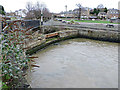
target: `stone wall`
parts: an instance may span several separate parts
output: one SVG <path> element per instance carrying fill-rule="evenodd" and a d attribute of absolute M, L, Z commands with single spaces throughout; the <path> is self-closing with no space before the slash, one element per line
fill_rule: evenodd
<path fill-rule="evenodd" d="M 88 29 L 87 30 L 83 29 L 84 30 L 79 30 L 79 37 L 84 37 L 98 40 L 107 41 L 116 42 L 120 42 L 119 33 L 119 32 L 112 31 L 98 30 L 100 31 L 96 30 L 92 30 Z"/>
<path fill-rule="evenodd" d="M 38 41 L 34 42 L 36 44 L 34 45 L 33 43 L 32 48 L 28 49 L 26 53 L 28 54 L 32 54 L 43 48 L 44 48 L 49 45 L 54 43 L 57 42 L 68 39 L 73 38 L 88 38 L 98 40 L 106 41 L 117 42 L 117 43 L 120 42 L 119 35 L 119 33 L 114 31 L 109 31 L 101 30 L 97 30 L 85 29 L 81 28 L 83 29 L 75 30 L 64 30 L 56 32 L 54 33 L 58 33 L 58 37 L 54 40 L 49 40 L 51 41 L 47 42 L 44 40 L 45 42 Z"/>
<path fill-rule="evenodd" d="M 79 32 L 78 34 L 78 30 L 66 30 L 62 31 L 57 32 L 59 33 L 59 37 L 62 37 L 60 38 L 65 37 L 78 36 Z"/>
<path fill-rule="evenodd" d="M 65 37 L 63 38 L 67 37 L 76 36 L 82 38 L 87 38 L 99 40 L 106 41 L 116 42 L 120 42 L 119 33 L 114 31 L 109 31 L 101 30 L 97 31 L 99 30 L 84 29 L 79 29 L 81 30 L 69 30 L 65 31 L 67 30 L 61 31 L 60 30 L 59 35 L 61 38 Z"/>

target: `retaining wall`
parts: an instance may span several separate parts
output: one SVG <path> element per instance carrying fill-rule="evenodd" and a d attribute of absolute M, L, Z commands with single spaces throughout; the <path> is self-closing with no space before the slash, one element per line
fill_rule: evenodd
<path fill-rule="evenodd" d="M 62 37 L 77 36 L 81 38 L 88 38 L 92 39 L 105 41 L 116 42 L 120 42 L 119 33 L 119 32 L 110 31 L 100 30 L 99 31 L 97 30 L 83 29 L 79 30 L 71 30 L 65 31 L 67 30 L 59 32 L 59 35 L 62 39 Z"/>
<path fill-rule="evenodd" d="M 40 49 L 44 48 L 49 45 L 60 41 L 72 38 L 88 38 L 98 40 L 106 41 L 117 42 L 117 43 L 120 42 L 119 33 L 117 32 L 112 31 L 98 30 L 100 31 L 96 30 L 92 30 L 88 29 L 90 30 L 84 29 L 80 29 L 82 30 L 65 30 L 59 31 L 57 32 L 59 37 L 60 38 L 56 38 L 56 40 L 52 40 L 48 42 L 40 43 L 39 42 L 36 44 L 37 45 L 33 47 L 28 50 L 27 50 L 26 54 L 32 54 L 38 51 L 38 50 L 42 50 Z"/>
<path fill-rule="evenodd" d="M 107 31 L 103 30 L 94 30 L 86 29 L 88 30 L 82 29 L 84 30 L 79 30 L 79 37 L 83 37 L 92 39 L 105 41 L 116 42 L 120 42 L 119 33 L 120 32 L 110 31 L 105 30 Z"/>

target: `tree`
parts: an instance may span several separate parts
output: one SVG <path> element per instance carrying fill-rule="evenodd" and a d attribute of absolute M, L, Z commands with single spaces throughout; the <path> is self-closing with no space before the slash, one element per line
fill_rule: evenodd
<path fill-rule="evenodd" d="M 100 4 L 96 7 L 99 9 L 100 9 L 104 8 L 103 4 Z"/>
<path fill-rule="evenodd" d="M 108 10 L 105 6 L 104 11 L 105 12 L 107 13 Z"/>
<path fill-rule="evenodd" d="M 98 8 L 96 11 L 96 14 L 97 16 L 100 11 Z"/>
<path fill-rule="evenodd" d="M 78 20 L 80 20 L 81 14 L 81 8 L 82 8 L 81 4 L 76 4 L 76 7 L 77 5 L 79 9 L 78 14 Z"/>
<path fill-rule="evenodd" d="M 43 17 L 46 17 L 48 15 L 50 17 L 49 15 L 50 13 L 48 9 L 45 4 L 38 2 L 37 2 L 34 4 L 33 4 L 30 2 L 28 2 L 26 6 L 27 11 L 26 15 L 26 19 L 40 19 L 41 17 L 41 10 L 43 13 Z"/>
<path fill-rule="evenodd" d="M 93 13 L 96 14 L 97 10 L 95 7 Z"/>
<path fill-rule="evenodd" d="M 31 2 L 27 2 L 26 5 L 26 12 L 23 13 L 26 15 L 25 19 L 33 19 L 34 18 L 33 11 L 33 4 Z"/>
<path fill-rule="evenodd" d="M 0 6 L 0 14 L 5 15 L 5 11 L 3 6 L 1 4 Z"/>
<path fill-rule="evenodd" d="M 31 2 L 27 2 L 26 7 L 27 11 L 29 12 L 33 10 L 33 4 Z"/>
<path fill-rule="evenodd" d="M 44 8 L 43 11 L 43 20 L 45 21 L 49 19 L 50 19 L 50 18 L 52 15 L 47 8 Z"/>
<path fill-rule="evenodd" d="M 93 14 L 97 16 L 100 11 L 99 9 L 94 8 L 94 10 L 89 12 L 91 13 L 89 14 Z"/>

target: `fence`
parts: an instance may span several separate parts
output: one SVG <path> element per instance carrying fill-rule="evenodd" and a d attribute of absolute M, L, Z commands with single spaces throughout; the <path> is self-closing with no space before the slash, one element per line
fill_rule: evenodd
<path fill-rule="evenodd" d="M 40 20 L 24 20 L 22 21 L 26 24 L 22 25 L 22 26 L 26 28 L 35 27 L 41 26 L 40 25 Z M 13 21 L 7 21 L 8 25 L 9 24 Z M 0 24 L 1 24 L 1 23 L 0 22 Z"/>

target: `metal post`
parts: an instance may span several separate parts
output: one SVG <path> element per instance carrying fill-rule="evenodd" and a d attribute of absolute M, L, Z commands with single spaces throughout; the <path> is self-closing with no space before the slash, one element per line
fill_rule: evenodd
<path fill-rule="evenodd" d="M 44 34 L 44 28 L 42 28 L 43 22 L 43 8 L 41 8 L 41 18 L 40 23 L 40 27 Z"/>
<path fill-rule="evenodd" d="M 43 9 L 41 9 L 41 27 L 43 24 Z"/>

